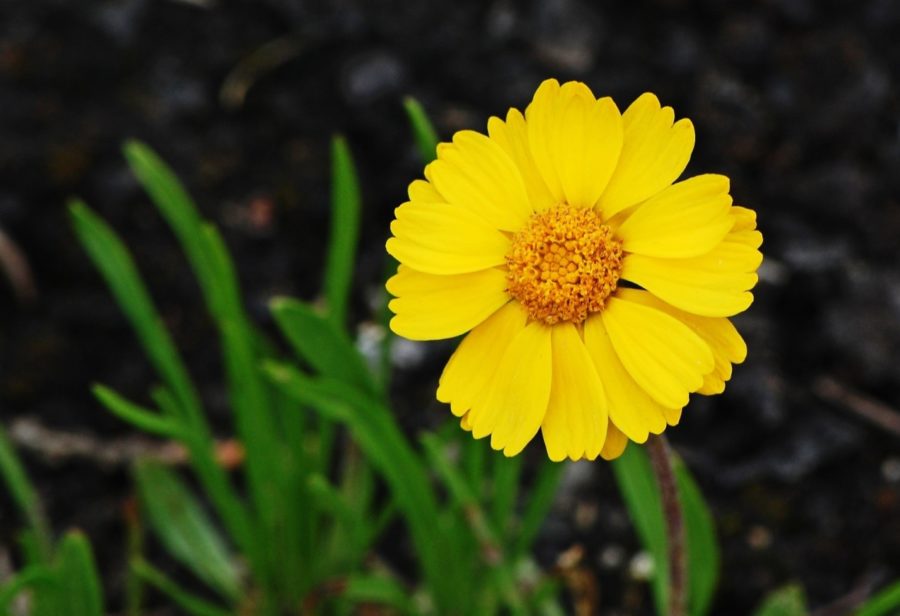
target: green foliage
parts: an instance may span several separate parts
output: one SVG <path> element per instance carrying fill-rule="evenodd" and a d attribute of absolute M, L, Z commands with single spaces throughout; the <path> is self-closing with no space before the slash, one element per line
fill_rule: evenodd
<path fill-rule="evenodd" d="M 872 597 L 855 611 L 855 616 L 888 616 L 895 615 L 900 612 L 900 581 L 896 581 Z"/>
<path fill-rule="evenodd" d="M 807 610 L 805 593 L 802 588 L 796 585 L 789 585 L 774 592 L 767 597 L 759 608 L 754 612 L 754 616 L 806 616 L 808 612 Z"/>
<path fill-rule="evenodd" d="M 417 145 L 421 159 L 426 163 L 430 162 L 436 158 L 436 150 L 439 140 L 430 120 L 419 102 L 415 99 L 411 97 L 406 97 L 403 102 L 405 110 L 413 132 L 413 136 Z"/>
<path fill-rule="evenodd" d="M 200 504 L 178 475 L 160 463 L 147 460 L 137 464 L 135 471 L 135 477 L 142 504 L 151 525 L 168 552 L 213 589 L 230 601 L 235 601 L 240 595 L 239 573 L 221 535 Z"/>
<path fill-rule="evenodd" d="M 641 543 L 653 557 L 654 567 L 652 590 L 657 613 L 664 616 L 669 593 L 668 543 L 666 527 L 659 489 L 648 456 L 642 447 L 630 446 L 612 465 L 616 479 Z M 718 577 L 719 557 L 713 519 L 694 481 L 681 461 L 677 459 L 674 466 L 685 526 L 688 581 L 688 604 L 690 616 L 702 616 L 708 612 Z"/>
<path fill-rule="evenodd" d="M 67 533 L 58 545 L 54 545 L 52 534 L 44 518 L 38 497 L 4 431 L 0 427 L 0 473 L 29 528 L 23 535 L 25 567 L 0 587 L 0 614 L 9 614 L 14 601 L 24 592 L 30 593 L 32 616 L 56 616 L 63 614 L 74 616 L 104 616 L 104 605 L 101 585 L 89 543 L 81 533 L 74 531 Z"/>
<path fill-rule="evenodd" d="M 232 261 L 216 229 L 204 220 L 173 172 L 145 145 L 131 141 L 124 149 L 129 164 L 180 243 L 217 330 L 237 437 L 244 450 L 244 497 L 215 458 L 216 446 L 201 399 L 124 243 L 106 223 L 79 201 L 70 205 L 74 229 L 131 324 L 161 383 L 149 394 L 153 404 L 136 404 L 101 384 L 93 386 L 96 397 L 111 413 L 148 433 L 181 442 L 189 451 L 191 468 L 210 510 L 179 474 L 158 462 L 142 461 L 135 466 L 135 478 L 150 528 L 169 554 L 209 588 L 216 601 L 195 594 L 162 573 L 137 552 L 132 554 L 133 577 L 158 589 L 189 614 L 213 616 L 251 608 L 258 614 L 298 613 L 297 609 L 342 613 L 356 603 L 384 604 L 404 614 L 560 613 L 548 584 L 539 585 L 541 592 L 531 592 L 516 572 L 530 568 L 530 548 L 552 499 L 559 468 L 548 463 L 538 474 L 534 496 L 518 517 L 518 493 L 522 462 L 494 456 L 491 464 L 478 463 L 487 445 L 466 438 L 462 445 L 426 438 L 423 453 L 401 431 L 385 394 L 386 374 L 372 375 L 345 327 L 360 215 L 359 186 L 346 142 L 336 138 L 332 145 L 333 220 L 324 284 L 327 312 L 292 298 L 274 299 L 271 312 L 296 360 L 281 360 L 247 318 Z M 400 513 L 412 538 L 421 573 L 414 590 L 385 571 L 368 571 L 363 561 L 394 514 Z M 466 467 L 453 466 L 442 453 L 446 447 L 462 447 Z M 388 486 L 388 496 L 377 497 L 378 477 Z M 353 443 L 340 444 L 341 426 L 349 431 Z M 422 113 L 417 125 L 422 133 L 431 127 Z M 428 466 L 438 469 L 443 485 L 436 485 Z M 390 337 L 386 335 L 382 356 L 387 359 Z"/>

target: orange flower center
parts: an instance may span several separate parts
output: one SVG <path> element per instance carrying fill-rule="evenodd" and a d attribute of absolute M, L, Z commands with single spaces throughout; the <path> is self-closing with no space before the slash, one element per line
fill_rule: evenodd
<path fill-rule="evenodd" d="M 623 256 L 622 244 L 613 237 L 610 227 L 602 223 L 600 216 L 591 208 L 576 208 L 564 203 L 533 215 L 525 228 L 513 237 L 510 251 L 506 256 L 508 293 L 525 307 L 531 318 L 552 325 L 561 321 L 581 323 L 592 313 L 602 310 L 609 295 L 615 291 L 620 276 Z"/>

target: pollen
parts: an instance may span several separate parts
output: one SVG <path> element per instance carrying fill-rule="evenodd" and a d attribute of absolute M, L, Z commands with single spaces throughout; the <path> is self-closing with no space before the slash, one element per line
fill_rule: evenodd
<path fill-rule="evenodd" d="M 582 323 L 590 314 L 603 310 L 606 300 L 615 290 L 620 276 L 623 254 L 621 243 L 613 237 L 611 228 L 603 223 L 600 215 L 591 208 L 578 208 L 565 204 L 559 204 L 545 211 L 534 214 L 525 228 L 514 236 L 510 250 L 506 256 L 508 293 L 522 304 L 532 319 L 551 325 L 561 322 Z"/>

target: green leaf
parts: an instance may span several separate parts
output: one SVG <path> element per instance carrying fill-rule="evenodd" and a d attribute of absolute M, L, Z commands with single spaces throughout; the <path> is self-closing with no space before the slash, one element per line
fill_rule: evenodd
<path fill-rule="evenodd" d="M 418 613 L 413 602 L 404 588 L 397 580 L 381 575 L 356 574 L 351 576 L 347 581 L 341 597 L 355 604 L 362 603 L 377 604 L 391 607 L 405 614 L 413 615 Z"/>
<path fill-rule="evenodd" d="M 184 426 L 184 443 L 190 448 L 192 464 L 232 535 L 245 552 L 253 558 L 256 551 L 246 510 L 213 457 L 213 442 L 204 418 L 201 403 L 185 366 L 172 341 L 139 275 L 131 255 L 113 230 L 81 201 L 71 201 L 69 210 L 75 232 L 131 324 L 147 356 L 171 394 L 166 400 L 172 402 L 162 409 L 170 414 L 176 411 Z"/>
<path fill-rule="evenodd" d="M 11 605 L 20 594 L 26 590 L 31 589 L 37 592 L 52 593 L 57 591 L 56 583 L 57 578 L 47 565 L 33 565 L 26 568 L 5 581 L 0 588 L 0 614 L 12 614 Z"/>
<path fill-rule="evenodd" d="M 854 616 L 888 616 L 895 615 L 900 612 L 900 581 L 896 581 L 872 597 L 861 606 L 860 606 Z"/>
<path fill-rule="evenodd" d="M 805 595 L 802 588 L 796 585 L 789 585 L 774 592 L 768 596 L 760 607 L 754 612 L 754 616 L 805 616 L 808 614 L 806 603 Z"/>
<path fill-rule="evenodd" d="M 332 139 L 331 154 L 332 175 L 331 180 L 331 214 L 330 235 L 325 272 L 325 294 L 327 302 L 329 317 L 338 329 L 343 328 L 346 319 L 348 300 L 353 278 L 357 242 L 358 242 L 361 201 L 358 178 L 349 148 L 344 137 L 338 136 Z"/>
<path fill-rule="evenodd" d="M 334 378 L 367 392 L 374 392 L 376 388 L 362 358 L 344 332 L 331 321 L 315 312 L 308 304 L 289 298 L 275 298 L 270 305 L 276 322 L 297 356 L 310 365 L 315 371 L 324 376 Z"/>
<path fill-rule="evenodd" d="M 135 475 L 142 503 L 152 527 L 171 555 L 183 564 L 225 598 L 234 601 L 241 595 L 239 574 L 221 536 L 199 503 L 174 472 L 157 462 L 143 461 L 136 466 Z"/>
<path fill-rule="evenodd" d="M 167 596 L 177 605 L 192 616 L 234 616 L 234 612 L 214 605 L 186 591 L 169 578 L 146 562 L 140 560 L 132 563 L 132 568 L 138 576 Z"/>
<path fill-rule="evenodd" d="M 59 588 L 61 592 L 60 605 L 64 607 L 65 613 L 74 616 L 104 616 L 103 598 L 100 581 L 89 542 L 84 535 L 76 531 L 71 531 L 64 537 L 58 548 L 56 568 Z"/>
<path fill-rule="evenodd" d="M 415 99 L 411 97 L 406 97 L 403 102 L 422 161 L 427 164 L 436 158 L 436 149 L 439 141 L 436 133 L 427 115 L 419 102 Z"/>
<path fill-rule="evenodd" d="M 653 596 L 658 614 L 663 615 L 668 601 L 669 570 L 667 529 L 663 513 L 658 483 L 644 447 L 628 447 L 612 465 L 622 495 L 642 544 L 654 559 L 655 572 L 652 581 Z M 713 519 L 699 489 L 684 464 L 675 456 L 673 464 L 685 528 L 688 584 L 687 595 L 689 613 L 693 616 L 703 616 L 708 612 L 718 579 L 719 565 L 719 554 Z"/>
<path fill-rule="evenodd" d="M 40 501 L 17 455 L 1 424 L 0 426 L 0 475 L 5 481 L 13 500 L 19 508 L 28 525 L 35 542 L 37 561 L 48 564 L 51 555 L 52 533 L 42 510 Z"/>
<path fill-rule="evenodd" d="M 717 586 L 720 564 L 719 550 L 713 517 L 695 481 L 681 459 L 676 457 L 674 469 L 685 525 L 688 566 L 688 593 L 689 611 L 692 616 L 703 616 L 709 612 L 709 608 Z"/>
<path fill-rule="evenodd" d="M 280 491 L 268 489 L 267 485 L 279 475 L 272 446 L 275 431 L 267 394 L 256 369 L 255 336 L 242 307 L 240 288 L 231 258 L 217 230 L 203 221 L 195 204 L 173 171 L 147 145 L 130 140 L 124 147 L 124 153 L 133 171 L 178 239 L 199 283 L 208 307 L 216 322 L 222 341 L 222 349 L 238 431 L 246 450 L 246 469 L 250 479 L 250 489 L 257 509 L 265 515 L 273 514 L 278 505 L 271 500 Z"/>
<path fill-rule="evenodd" d="M 207 252 L 202 231 L 202 221 L 195 204 L 174 173 L 148 146 L 132 139 L 124 145 L 123 152 L 135 176 L 150 196 L 156 206 L 178 238 L 197 277 L 209 305 L 215 312 L 222 303 L 220 277 L 215 264 L 210 258 Z"/>
<path fill-rule="evenodd" d="M 81 243 L 104 278 L 112 293 L 134 329 L 145 352 L 157 371 L 178 399 L 180 407 L 194 414 L 199 413 L 200 403 L 184 365 L 156 310 L 130 255 L 122 242 L 111 228 L 82 202 L 74 201 L 68 206 L 75 230 Z"/>
<path fill-rule="evenodd" d="M 520 558 L 530 552 L 532 545 L 552 506 L 562 473 L 565 468 L 564 464 L 550 462 L 544 459 L 539 467 L 537 476 L 534 484 L 529 492 L 529 499 L 525 506 L 515 544 L 515 554 Z"/>
<path fill-rule="evenodd" d="M 167 438 L 177 439 L 181 436 L 181 431 L 174 417 L 165 417 L 160 414 L 129 401 L 114 391 L 102 385 L 96 385 L 91 389 L 96 398 L 112 413 L 125 421 L 146 432 Z"/>
<path fill-rule="evenodd" d="M 461 548 L 441 533 L 441 518 L 436 497 L 430 486 L 425 461 L 413 450 L 387 408 L 358 390 L 346 381 L 306 376 L 290 365 L 267 360 L 263 365 L 264 371 L 285 394 L 302 404 L 309 406 L 328 418 L 345 424 L 364 453 L 388 484 L 400 510 L 406 519 L 421 567 L 440 612 L 459 613 L 458 605 L 466 605 L 470 598 L 458 590 L 465 581 L 457 568 L 464 558 L 459 552 Z"/>
<path fill-rule="evenodd" d="M 492 521 L 482 509 L 473 489 L 467 482 L 463 473 L 453 466 L 442 448 L 438 439 L 433 435 L 423 435 L 421 439 L 430 464 L 443 479 L 452 498 L 463 513 L 482 554 L 489 555 L 489 569 L 488 574 L 492 579 L 497 591 L 513 614 L 524 614 L 526 610 L 519 590 L 516 586 L 514 575 L 503 551 L 497 530 L 492 526 Z"/>
<path fill-rule="evenodd" d="M 658 485 L 648 457 L 643 447 L 632 446 L 627 448 L 621 456 L 612 462 L 613 471 L 630 516 L 642 545 L 653 556 L 655 571 L 652 581 L 653 593 L 657 614 L 664 615 L 668 596 L 668 544 Z"/>

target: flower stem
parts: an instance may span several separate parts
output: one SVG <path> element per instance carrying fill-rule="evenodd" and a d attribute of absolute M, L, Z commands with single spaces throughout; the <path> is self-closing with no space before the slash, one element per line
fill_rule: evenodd
<path fill-rule="evenodd" d="M 685 542 L 685 530 L 674 471 L 672 454 L 668 441 L 663 435 L 651 436 L 646 445 L 650 460 L 660 488 L 662 508 L 666 523 L 668 541 L 669 573 L 668 616 L 686 616 L 686 598 L 687 576 Z"/>

